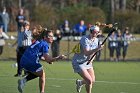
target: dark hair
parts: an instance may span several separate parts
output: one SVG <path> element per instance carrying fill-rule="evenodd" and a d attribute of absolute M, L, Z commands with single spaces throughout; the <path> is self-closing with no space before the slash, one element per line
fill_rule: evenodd
<path fill-rule="evenodd" d="M 41 39 L 45 38 L 43 37 L 48 37 L 48 34 L 52 32 L 52 30 L 48 30 L 43 28 L 43 30 L 40 36 Z"/>

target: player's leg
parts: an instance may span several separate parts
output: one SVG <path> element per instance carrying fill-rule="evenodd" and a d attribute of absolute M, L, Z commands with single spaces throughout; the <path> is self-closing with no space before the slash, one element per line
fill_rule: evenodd
<path fill-rule="evenodd" d="M 44 93 L 45 89 L 45 74 L 44 70 L 40 70 L 42 71 L 36 72 L 34 74 L 39 77 L 39 83 L 40 93 Z"/>
<path fill-rule="evenodd" d="M 18 80 L 18 89 L 20 93 L 24 92 L 23 91 L 23 87 L 24 88 L 26 82 L 31 80 L 37 78 L 38 76 L 34 74 L 33 73 L 28 71 L 27 74 L 28 72 L 27 76 L 26 76 L 23 78 Z"/>
<path fill-rule="evenodd" d="M 44 93 L 45 87 L 45 74 L 44 70 L 41 70 L 37 72 L 28 72 L 28 74 L 24 79 L 23 77 L 22 81 L 24 84 L 24 86 L 26 82 L 34 79 L 38 77 L 39 77 L 39 83 L 40 93 Z M 23 86 L 22 89 L 23 91 Z"/>
<path fill-rule="evenodd" d="M 91 68 L 89 70 L 85 69 L 82 69 L 81 73 L 80 71 L 79 74 L 84 80 L 83 79 L 82 84 L 87 84 L 85 85 L 87 93 L 91 93 L 92 85 L 94 78 L 93 80 L 94 72 L 93 74 L 94 70 L 93 72 Z M 89 74 L 89 72 L 90 72 L 90 73 Z"/>
<path fill-rule="evenodd" d="M 41 64 L 35 64 L 37 63 L 33 64 L 31 65 L 33 66 L 29 67 L 25 65 L 22 65 L 24 69 L 26 69 L 28 72 L 27 76 L 26 76 L 22 79 L 18 80 L 18 88 L 19 92 L 23 93 L 21 92 L 23 92 L 23 88 L 24 88 L 26 82 L 34 79 L 38 77 L 39 77 L 39 84 L 40 82 L 43 84 L 39 86 L 43 89 L 39 89 L 44 92 L 44 88 L 45 84 L 44 81 L 45 83 L 44 79 L 45 81 L 44 77 L 45 79 L 44 72 L 44 71 Z M 22 60 L 21 61 L 22 63 Z"/>
<path fill-rule="evenodd" d="M 44 70 L 40 70 L 42 71 L 34 72 L 28 72 L 28 75 L 26 76 L 22 79 L 18 80 L 18 88 L 19 92 L 23 93 L 21 92 L 23 92 L 23 89 L 25 85 L 25 83 L 38 77 L 39 77 L 39 83 L 40 93 L 44 93 L 45 87 L 45 74 Z"/>
<path fill-rule="evenodd" d="M 92 88 L 92 87 L 95 82 L 95 74 L 93 68 L 91 68 L 87 70 L 90 75 L 92 79 L 91 90 Z"/>
<path fill-rule="evenodd" d="M 34 79 L 38 77 L 39 76 L 34 74 L 34 73 L 27 71 L 25 72 L 27 72 L 27 76 L 25 76 L 26 82 Z"/>

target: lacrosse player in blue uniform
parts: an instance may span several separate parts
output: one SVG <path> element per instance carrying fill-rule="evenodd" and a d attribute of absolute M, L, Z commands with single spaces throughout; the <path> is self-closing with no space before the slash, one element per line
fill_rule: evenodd
<path fill-rule="evenodd" d="M 53 41 L 53 35 L 52 31 L 38 28 L 35 29 L 39 30 L 38 32 L 39 38 L 36 38 L 36 41 L 28 48 L 27 49 L 24 53 L 21 59 L 21 60 L 20 64 L 22 68 L 28 72 L 28 75 L 23 78 L 18 80 L 18 89 L 20 93 L 24 92 L 23 91 L 23 89 L 25 85 L 25 83 L 38 77 L 39 77 L 39 83 L 40 93 L 44 93 L 45 89 L 45 71 L 43 70 L 43 66 L 41 65 L 39 61 L 42 58 L 40 57 L 44 57 L 45 61 L 50 64 L 53 64 L 51 63 L 60 59 L 64 59 L 65 57 L 66 56 L 62 55 L 52 58 L 49 54 L 49 43 L 52 43 Z"/>
<path fill-rule="evenodd" d="M 92 62 L 91 62 L 87 65 L 88 60 L 90 59 L 92 55 L 103 48 L 103 45 L 98 45 L 98 41 L 97 36 L 99 32 L 99 27 L 95 26 L 91 26 L 89 30 L 90 30 L 90 34 L 88 35 L 83 36 L 80 41 L 79 43 L 80 47 L 80 51 L 79 53 L 75 53 L 72 60 L 72 65 L 75 73 L 77 73 L 84 79 L 82 80 L 77 79 L 76 81 L 76 84 L 77 92 L 80 92 L 83 85 L 85 85 L 86 89 L 86 93 L 91 93 L 92 86 L 95 81 L 95 77 L 94 70 L 92 64 Z M 95 59 L 90 60 L 92 61 Z"/>

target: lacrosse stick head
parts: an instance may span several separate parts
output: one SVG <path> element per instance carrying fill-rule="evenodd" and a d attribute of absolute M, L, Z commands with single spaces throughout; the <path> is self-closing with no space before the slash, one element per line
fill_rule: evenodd
<path fill-rule="evenodd" d="M 111 29 L 111 30 L 108 35 L 109 36 L 115 31 L 117 31 L 118 27 L 117 28 L 118 23 L 114 23 L 112 28 Z"/>

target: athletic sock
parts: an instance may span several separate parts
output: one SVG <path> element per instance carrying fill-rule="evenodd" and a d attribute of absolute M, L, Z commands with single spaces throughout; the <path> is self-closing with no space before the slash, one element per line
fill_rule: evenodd
<path fill-rule="evenodd" d="M 24 85 L 27 81 L 26 77 L 24 78 L 23 79 L 23 80 Z"/>
<path fill-rule="evenodd" d="M 82 81 L 83 80 L 79 80 L 80 87 L 82 84 L 83 86 Z"/>

